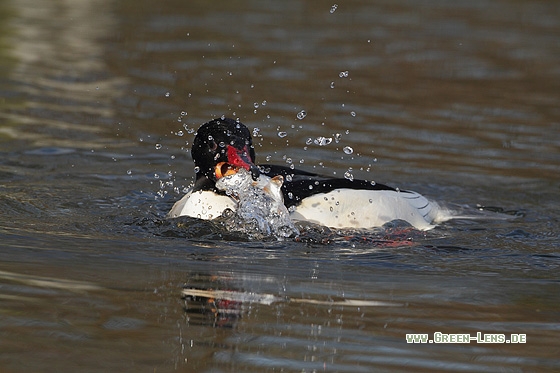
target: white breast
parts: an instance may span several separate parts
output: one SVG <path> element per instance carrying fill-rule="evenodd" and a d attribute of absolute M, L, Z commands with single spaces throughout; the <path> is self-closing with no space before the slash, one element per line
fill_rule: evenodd
<path fill-rule="evenodd" d="M 220 195 L 212 191 L 189 191 L 182 199 L 176 202 L 168 214 L 168 217 L 188 216 L 201 219 L 209 220 L 219 217 L 225 209 L 235 210 L 237 205 L 235 201 L 230 197 L 224 195 Z"/>
<path fill-rule="evenodd" d="M 293 220 L 308 221 L 325 226 L 337 228 L 368 228 L 379 227 L 388 222 L 398 219 L 406 221 L 418 229 L 427 230 L 435 227 L 431 223 L 435 220 L 438 208 L 436 204 L 428 200 L 420 194 L 413 192 L 401 192 L 386 190 L 381 191 L 342 189 L 338 189 L 327 193 L 322 193 L 304 199 L 290 215 Z"/>

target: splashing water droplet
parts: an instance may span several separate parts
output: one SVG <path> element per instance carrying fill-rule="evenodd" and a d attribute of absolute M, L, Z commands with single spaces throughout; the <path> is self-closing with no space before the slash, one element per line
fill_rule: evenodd
<path fill-rule="evenodd" d="M 165 97 L 170 97 L 170 92 L 166 92 L 165 95 Z"/>
<path fill-rule="evenodd" d="M 278 134 L 279 137 L 282 138 L 286 137 L 288 135 L 287 132 L 283 131 L 279 131 Z"/>
<path fill-rule="evenodd" d="M 354 111 L 352 111 L 350 112 L 351 116 L 355 117 L 356 116 L 356 112 Z"/>
<path fill-rule="evenodd" d="M 328 145 L 332 142 L 332 138 L 327 138 L 322 136 L 318 136 L 313 142 L 315 142 L 313 143 L 319 146 L 324 146 Z"/>
<path fill-rule="evenodd" d="M 125 172 L 129 175 L 133 174 L 132 173 L 132 170 L 130 169 Z"/>
<path fill-rule="evenodd" d="M 346 71 L 342 71 L 339 73 L 339 77 L 342 78 L 347 78 L 349 76 L 349 72 L 347 69 Z"/>
<path fill-rule="evenodd" d="M 333 80 L 330 84 L 330 88 L 332 89 L 335 88 L 335 83 Z"/>
<path fill-rule="evenodd" d="M 158 143 L 158 144 L 155 145 L 155 149 L 158 150 L 160 150 L 162 147 L 162 145 Z"/>
<path fill-rule="evenodd" d="M 305 110 L 301 110 L 297 115 L 297 119 L 301 120 L 303 119 L 307 116 L 307 112 Z"/>
<path fill-rule="evenodd" d="M 330 12 L 332 14 L 337 10 L 338 6 L 337 4 L 333 4 L 331 7 Z"/>
<path fill-rule="evenodd" d="M 262 106 L 266 106 L 267 102 L 266 100 L 263 100 L 261 104 Z"/>
<path fill-rule="evenodd" d="M 345 178 L 351 181 L 353 181 L 354 177 L 351 171 L 352 171 L 352 168 L 350 168 L 345 172 L 344 177 Z"/>
<path fill-rule="evenodd" d="M 196 166 L 194 168 L 194 172 L 197 173 L 200 171 L 200 167 Z"/>
<path fill-rule="evenodd" d="M 256 109 L 259 107 L 259 103 L 258 102 L 254 102 L 253 107 L 254 105 L 255 110 Z"/>
<path fill-rule="evenodd" d="M 353 153 L 353 148 L 349 146 L 347 146 L 343 148 L 344 153 L 349 155 Z"/>

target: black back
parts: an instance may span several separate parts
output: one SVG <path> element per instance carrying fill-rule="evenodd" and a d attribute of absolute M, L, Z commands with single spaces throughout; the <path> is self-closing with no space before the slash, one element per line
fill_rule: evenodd
<path fill-rule="evenodd" d="M 384 190 L 397 191 L 393 188 L 382 184 L 373 183 L 365 180 L 351 180 L 343 178 L 334 178 L 294 169 L 287 167 L 275 165 L 259 165 L 263 174 L 272 177 L 281 174 L 284 178 L 284 183 L 281 189 L 284 197 L 284 204 L 289 207 L 299 204 L 301 200 L 310 196 L 317 194 L 330 192 L 334 190 L 343 188 L 350 189 L 373 190 Z"/>

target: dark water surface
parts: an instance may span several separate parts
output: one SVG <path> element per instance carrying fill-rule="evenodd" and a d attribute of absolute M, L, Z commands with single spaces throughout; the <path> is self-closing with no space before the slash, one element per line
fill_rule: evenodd
<path fill-rule="evenodd" d="M 0 371 L 93 372 L 215 372 L 266 371 L 303 372 L 440 371 L 515 372 L 560 370 L 560 252 L 559 248 L 560 124 L 560 5 L 555 1 L 337 1 L 196 1 L 64 1 L 0 0 Z M 428 232 L 415 232 L 399 224 L 371 232 L 334 232 L 307 229 L 299 242 L 250 241 L 223 232 L 218 225 L 193 220 L 165 221 L 165 214 L 192 181 L 194 173 L 189 151 L 194 131 L 202 123 L 221 114 L 240 119 L 254 131 L 258 161 L 293 165 L 306 170 L 373 180 L 416 191 L 449 207 L 472 212 L 481 204 L 511 219 L 455 220 Z M 406 344 L 406 333 L 437 333 L 526 334 L 526 343 Z M 322 147 L 314 142 L 321 137 L 333 140 Z"/>

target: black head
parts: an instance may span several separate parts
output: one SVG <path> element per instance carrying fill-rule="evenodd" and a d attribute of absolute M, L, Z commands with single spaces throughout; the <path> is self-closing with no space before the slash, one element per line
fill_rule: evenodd
<path fill-rule="evenodd" d="M 197 179 L 205 176 L 211 180 L 216 181 L 221 175 L 216 175 L 216 166 L 221 163 L 225 167 L 238 168 L 244 168 L 252 173 L 253 179 L 257 179 L 259 175 L 258 167 L 254 164 L 255 156 L 251 135 L 247 127 L 240 122 L 229 118 L 219 118 L 208 122 L 202 125 L 198 130 L 194 140 L 191 153 L 197 169 Z"/>

